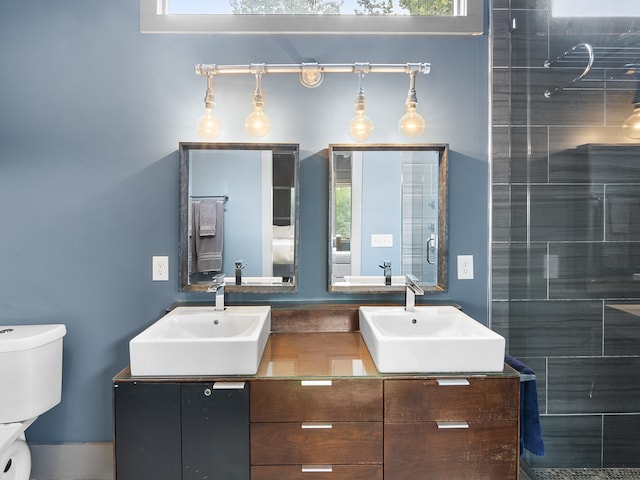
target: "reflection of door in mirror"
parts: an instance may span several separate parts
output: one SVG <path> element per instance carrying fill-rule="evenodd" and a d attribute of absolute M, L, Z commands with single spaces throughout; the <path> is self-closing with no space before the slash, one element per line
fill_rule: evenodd
<path fill-rule="evenodd" d="M 403 288 L 403 275 L 412 275 L 418 278 L 421 285 L 441 291 L 444 287 L 442 271 L 445 259 L 438 244 L 446 229 L 445 219 L 446 207 L 440 203 L 446 198 L 446 145 L 333 145 L 330 149 L 332 184 L 330 194 L 331 253 L 329 262 L 331 291 L 357 291 L 358 285 L 368 291 L 380 287 L 387 291 L 381 265 L 390 262 L 392 267 L 392 286 Z"/>
<path fill-rule="evenodd" d="M 225 274 L 225 284 L 233 291 L 259 292 L 296 291 L 297 256 L 296 227 L 298 215 L 298 145 L 280 144 L 202 144 L 181 143 L 181 270 L 182 288 L 186 290 L 206 290 L 215 276 Z M 238 283 L 235 276 L 237 264 L 242 266 Z"/>

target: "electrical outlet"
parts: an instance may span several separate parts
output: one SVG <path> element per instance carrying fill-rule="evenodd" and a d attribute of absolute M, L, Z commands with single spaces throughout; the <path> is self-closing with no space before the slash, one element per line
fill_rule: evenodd
<path fill-rule="evenodd" d="M 474 279 L 473 259 L 473 255 L 458 255 L 457 259 L 458 279 Z"/>
<path fill-rule="evenodd" d="M 152 281 L 169 281 L 169 256 L 152 256 Z"/>

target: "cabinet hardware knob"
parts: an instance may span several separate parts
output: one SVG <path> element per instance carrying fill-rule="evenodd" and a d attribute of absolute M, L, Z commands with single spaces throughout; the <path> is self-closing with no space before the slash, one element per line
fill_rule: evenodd
<path fill-rule="evenodd" d="M 212 392 L 211 388 L 205 388 L 204 391 L 204 395 L 207 397 L 211 396 Z"/>

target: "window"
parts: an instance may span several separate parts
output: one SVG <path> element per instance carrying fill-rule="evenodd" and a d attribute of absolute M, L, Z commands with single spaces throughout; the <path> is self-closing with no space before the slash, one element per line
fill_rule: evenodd
<path fill-rule="evenodd" d="M 274 33 L 407 34 L 482 34 L 484 30 L 484 0 L 235 0 L 140 0 L 141 32 L 146 33 Z"/>
<path fill-rule="evenodd" d="M 552 15 L 555 17 L 640 17 L 640 2 L 637 0 L 617 0 L 613 1 L 597 0 L 552 0 Z"/>

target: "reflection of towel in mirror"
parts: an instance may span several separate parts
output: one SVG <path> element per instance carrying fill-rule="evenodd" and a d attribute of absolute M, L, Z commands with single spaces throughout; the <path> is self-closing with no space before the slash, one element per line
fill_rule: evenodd
<path fill-rule="evenodd" d="M 215 236 L 216 234 L 217 200 L 213 199 L 202 199 L 199 204 L 199 226 L 198 235 L 202 237 L 207 236 Z"/>
<path fill-rule="evenodd" d="M 198 272 L 218 272 L 222 270 L 223 235 L 224 205 L 224 201 L 220 200 L 215 200 L 215 234 L 207 236 L 200 236 L 200 210 L 202 201 L 196 201 L 192 202 L 192 218 L 193 234 L 191 237 L 192 268 Z"/>

